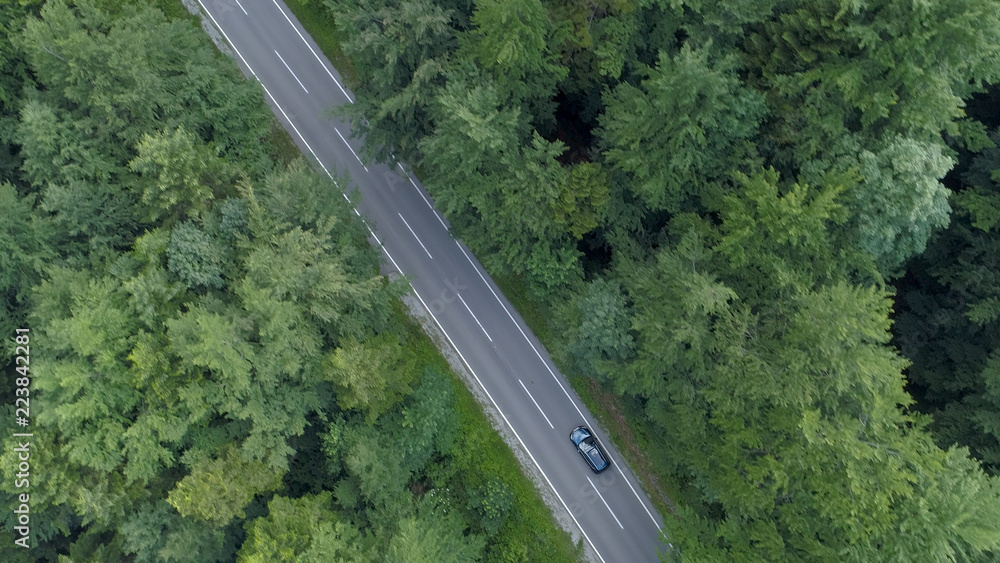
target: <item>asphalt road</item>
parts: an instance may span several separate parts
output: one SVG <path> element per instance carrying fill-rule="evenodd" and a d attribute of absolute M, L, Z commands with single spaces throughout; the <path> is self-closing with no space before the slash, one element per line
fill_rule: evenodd
<path fill-rule="evenodd" d="M 388 267 L 408 276 L 415 292 L 518 439 L 511 447 L 524 450 L 581 533 L 592 559 L 607 563 L 657 561 L 661 520 L 631 471 L 620 463 L 621 459 L 540 344 L 470 251 L 454 238 L 426 192 L 401 164 L 362 163 L 355 152 L 361 142 L 350 138 L 350 124 L 325 117 L 326 109 L 355 100 L 339 75 L 284 4 L 276 0 L 199 0 L 210 19 L 235 51 L 238 64 L 262 83 L 273 110 L 305 154 L 313 156 L 328 173 L 346 170 L 361 198 L 355 202 L 386 255 Z M 568 440 L 569 431 L 581 424 L 591 427 L 607 449 L 615 466 L 599 475 L 593 474 Z"/>

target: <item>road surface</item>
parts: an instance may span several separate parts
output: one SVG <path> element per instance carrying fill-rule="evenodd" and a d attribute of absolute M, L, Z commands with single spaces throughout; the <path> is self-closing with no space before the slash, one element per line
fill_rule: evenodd
<path fill-rule="evenodd" d="M 510 447 L 524 451 L 557 499 L 555 510 L 566 510 L 594 561 L 609 563 L 635 563 L 658 560 L 659 531 L 662 521 L 628 469 L 543 348 L 470 251 L 450 234 L 448 225 L 415 177 L 408 174 L 402 164 L 363 163 L 356 151 L 361 142 L 350 138 L 350 124 L 326 117 L 327 110 L 355 99 L 330 63 L 283 3 L 277 0 L 198 0 L 210 21 L 230 44 L 243 71 L 261 82 L 273 110 L 305 154 L 312 156 L 328 174 L 346 169 L 360 195 L 357 207 L 387 257 L 387 267 L 408 276 L 415 293 L 517 439 Z M 581 424 L 591 427 L 608 450 L 614 466 L 600 475 L 593 474 L 567 438 L 572 429 Z"/>

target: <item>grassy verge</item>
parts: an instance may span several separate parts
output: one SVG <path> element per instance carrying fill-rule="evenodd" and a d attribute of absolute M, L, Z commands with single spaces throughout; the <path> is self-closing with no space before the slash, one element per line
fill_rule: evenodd
<path fill-rule="evenodd" d="M 536 335 L 547 347 L 552 338 L 551 327 L 549 323 L 552 316 L 552 310 L 548 305 L 534 298 L 524 283 L 518 277 L 508 274 L 495 274 L 490 272 L 491 277 L 501 289 L 505 297 L 513 304 L 515 308 Z"/>
<path fill-rule="evenodd" d="M 296 159 L 302 157 L 302 153 L 289 134 L 283 127 L 275 116 L 271 121 L 271 129 L 267 140 L 268 144 L 271 148 L 271 157 L 276 161 L 286 166 Z"/>
<path fill-rule="evenodd" d="M 458 421 L 458 437 L 450 455 L 452 464 L 463 487 L 467 490 L 499 482 L 512 494 L 510 506 L 506 507 L 506 519 L 489 541 L 486 561 L 500 561 L 550 563 L 582 561 L 582 546 L 573 544 L 570 535 L 559 527 L 531 480 L 526 477 L 510 447 L 496 431 L 462 378 L 453 372 L 432 341 L 414 320 L 406 315 L 407 342 L 415 351 L 421 365 L 429 365 L 451 375 L 454 389 L 454 406 Z"/>
<path fill-rule="evenodd" d="M 358 84 L 357 74 L 349 58 L 345 55 L 341 46 L 338 32 L 333 15 L 326 6 L 317 0 L 285 0 L 286 4 L 319 47 L 351 88 Z"/>

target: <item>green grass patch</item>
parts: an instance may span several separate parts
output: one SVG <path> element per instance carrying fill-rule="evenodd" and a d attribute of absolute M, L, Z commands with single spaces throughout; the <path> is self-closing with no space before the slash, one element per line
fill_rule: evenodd
<path fill-rule="evenodd" d="M 347 84 L 353 88 L 359 83 L 357 73 L 350 60 L 343 51 L 333 13 L 323 3 L 316 0 L 286 0 L 286 4 L 298 20 L 345 80 Z"/>
<path fill-rule="evenodd" d="M 268 144 L 271 148 L 271 157 L 276 161 L 286 166 L 296 159 L 303 156 L 303 154 L 294 142 L 289 134 L 282 126 L 275 116 L 271 121 L 270 133 L 267 140 Z"/>

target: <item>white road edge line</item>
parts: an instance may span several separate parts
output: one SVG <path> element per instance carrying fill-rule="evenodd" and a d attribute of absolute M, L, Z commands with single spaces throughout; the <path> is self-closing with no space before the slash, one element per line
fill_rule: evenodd
<path fill-rule="evenodd" d="M 391 255 L 371 229 L 372 228 L 366 224 L 366 227 L 368 227 L 369 231 L 375 239 L 375 240 L 379 242 L 380 247 L 393 264 L 397 271 L 402 275 L 402 271 Z M 416 291 L 410 283 L 410 286 L 416 296 Z M 422 298 L 421 301 L 423 303 Z"/>
<path fill-rule="evenodd" d="M 447 231 L 449 230 L 447 225 L 439 214 L 436 209 L 433 212 L 435 216 L 441 224 L 443 228 Z"/>
<path fill-rule="evenodd" d="M 397 214 L 406 226 L 410 231 L 420 245 L 432 260 L 433 260 L 431 253 L 427 249 L 419 238 L 402 215 L 398 211 Z"/>
<path fill-rule="evenodd" d="M 411 177 L 408 174 L 407 177 L 408 179 L 418 193 L 428 206 L 433 210 L 433 206 L 430 203 L 428 199 L 424 196 L 422 192 Z"/>
<path fill-rule="evenodd" d="M 385 250 L 384 246 L 381 241 L 377 236 L 368 223 L 362 219 L 366 227 L 369 231 L 371 235 L 383 250 Z M 399 273 L 402 275 L 402 271 L 393 259 L 393 263 Z M 386 253 L 388 256 L 388 252 L 386 249 Z"/>
<path fill-rule="evenodd" d="M 304 85 L 297 77 L 290 67 L 280 55 L 276 49 L 274 52 L 278 57 L 286 68 L 299 84 L 308 95 L 308 91 Z"/>
<path fill-rule="evenodd" d="M 491 344 L 493 341 L 489 334 L 474 313 L 461 296 L 460 294 L 456 294 L 464 306 L 480 327 L 481 329 L 487 337 Z"/>
<path fill-rule="evenodd" d="M 516 431 L 469 363 L 433 313 L 411 284 L 414 293 L 418 298 L 441 332 L 446 338 L 489 399 L 506 424 L 536 467 L 571 518 L 602 563 L 607 563 L 589 537 L 562 498 Z M 384 249 L 388 256 L 388 251 Z"/>
<path fill-rule="evenodd" d="M 554 430 L 554 427 L 537 402 L 530 393 L 522 381 L 518 379 L 519 382 L 526 393 L 535 405 L 536 407 L 545 419 L 548 424 L 549 424 L 550 428 Z"/>
<path fill-rule="evenodd" d="M 240 2 L 239 0 L 235 0 L 236 2 L 244 13 L 245 15 L 249 15 L 248 14 L 246 10 Z"/>
<path fill-rule="evenodd" d="M 308 41 L 303 36 L 301 33 L 278 3 L 277 0 L 273 0 L 275 5 L 305 44 L 310 51 L 319 62 L 326 72 L 346 97 L 350 103 L 354 103 L 351 97 L 338 80 L 334 76 L 323 62 L 316 52 L 312 48 Z"/>
<path fill-rule="evenodd" d="M 467 254 L 459 241 L 455 240 L 456 244 L 460 249 L 484 283 L 507 313 L 519 331 L 535 352 L 543 364 L 572 403 L 584 421 L 586 425 L 591 426 L 580 409 L 573 400 L 548 364 L 538 351 L 496 293 L 492 288 L 480 270 Z M 662 527 L 653 515 L 627 477 L 624 472 L 620 470 L 626 483 L 637 499 L 658 530 L 662 530 Z M 612 463 L 620 467 L 612 458 Z"/>
<path fill-rule="evenodd" d="M 596 487 L 588 475 L 587 479 L 590 484 L 611 514 L 622 530 L 625 530 L 621 523 L 604 498 Z"/>
<path fill-rule="evenodd" d="M 596 547 L 543 470 L 487 389 L 464 356 L 433 313 L 411 283 L 410 286 L 414 294 L 434 321 L 489 399 L 506 424 L 536 467 L 584 537 L 602 563 L 607 563 Z M 334 179 L 325 166 L 264 85 L 204 4 L 202 0 L 197 0 L 202 8 L 247 68 L 263 87 L 268 96 L 283 115 L 329 178 Z M 379 245 L 393 264 L 397 271 L 402 274 L 402 270 L 382 243 L 379 240 Z M 377 236 L 366 223 L 370 233 L 378 240 Z M 345 198 L 349 200 L 344 193 Z"/>
<path fill-rule="evenodd" d="M 438 215 L 437 211 L 429 201 L 411 177 L 407 175 L 408 179 L 415 189 L 431 210 L 434 215 L 445 229 L 447 232 L 448 228 L 442 218 Z"/>
<path fill-rule="evenodd" d="M 342 140 L 347 146 L 351 152 L 362 165 L 367 173 L 368 171 L 367 167 L 350 145 L 344 136 L 342 135 L 337 127 L 334 127 L 335 131 Z"/>

